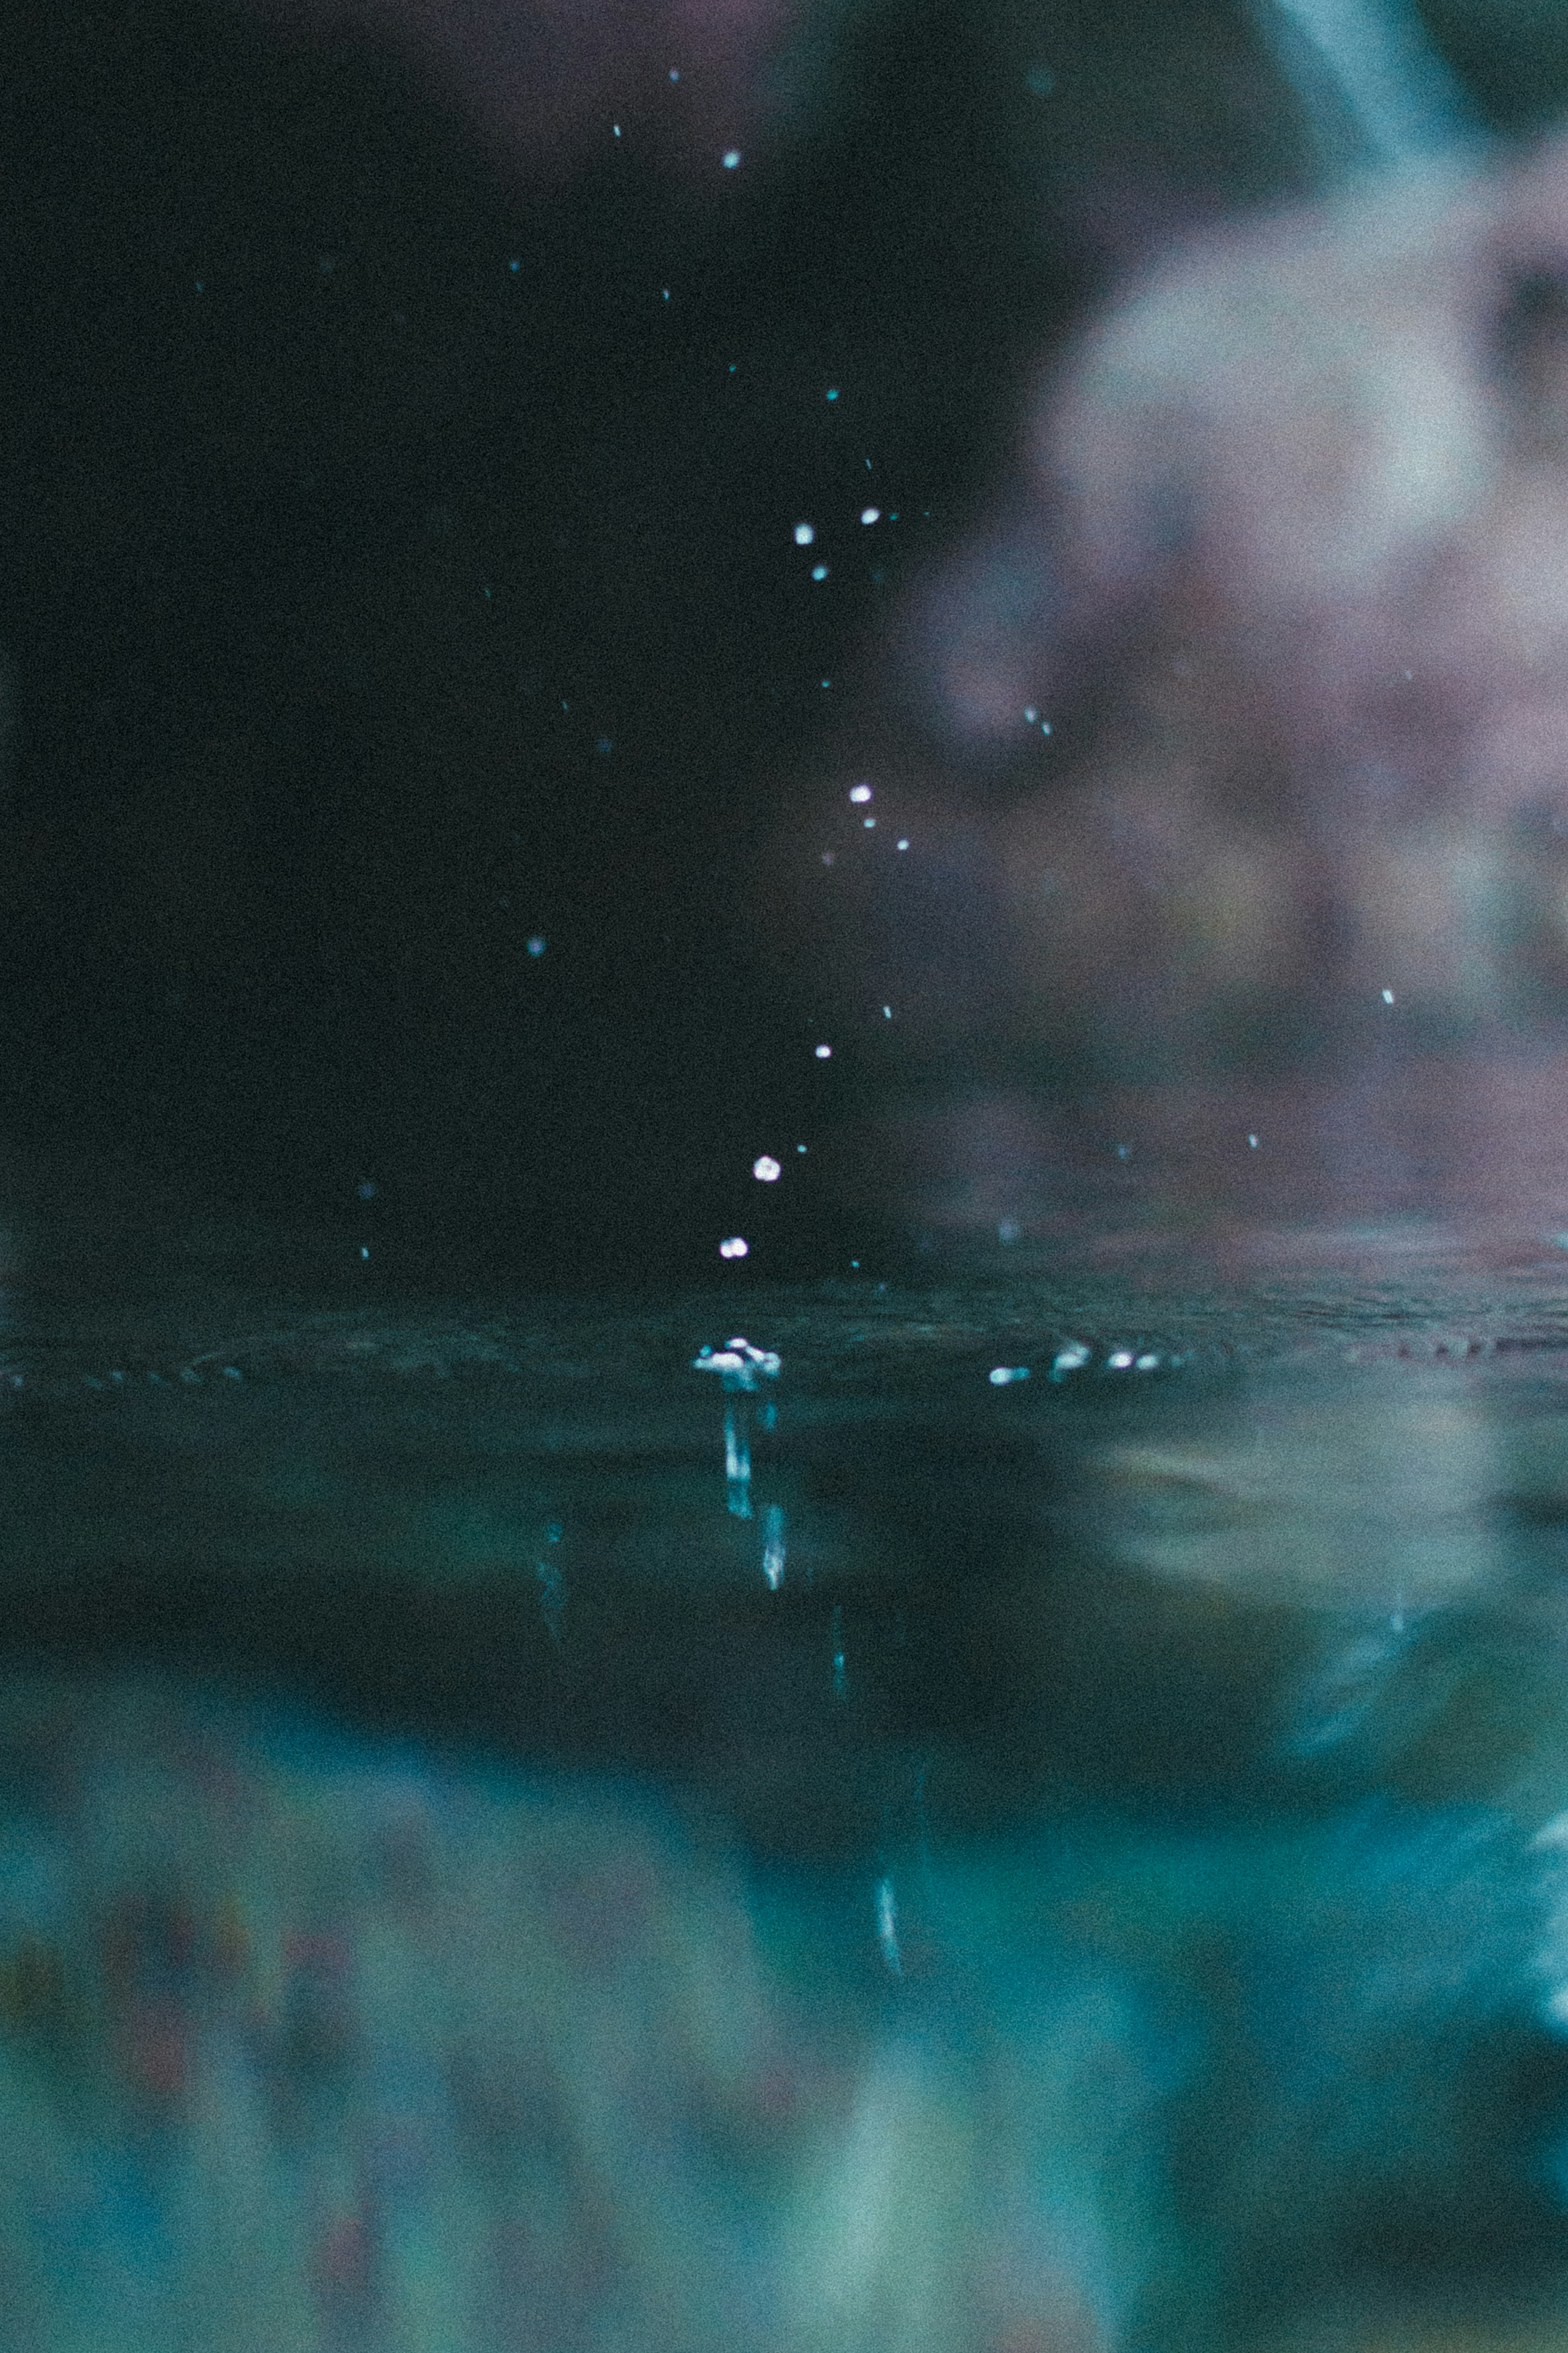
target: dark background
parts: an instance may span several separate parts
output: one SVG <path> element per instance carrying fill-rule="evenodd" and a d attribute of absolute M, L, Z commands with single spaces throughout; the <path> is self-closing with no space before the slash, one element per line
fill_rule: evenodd
<path fill-rule="evenodd" d="M 724 1233 L 752 1240 L 738 1280 L 832 1270 L 887 1246 L 833 1187 L 831 1125 L 853 1067 L 814 1060 L 811 994 L 757 881 L 790 800 L 867 678 L 899 586 L 974 512 L 1006 451 L 1026 375 L 1117 267 L 1190 216 L 1312 185 L 1322 148 L 1241 10 L 1210 0 L 999 8 L 979 0 L 890 0 L 809 20 L 793 106 L 759 114 L 734 173 L 667 138 L 584 136 L 547 175 L 475 124 L 460 87 L 362 34 L 278 35 L 231 6 L 58 1 L 3 10 L 0 90 L 0 638 L 11 671 L 7 797 L 0 828 L 0 1159 L 15 1190 L 78 1185 L 186 1212 L 260 1213 L 335 1227 L 373 1279 L 500 1271 L 554 1285 L 710 1278 Z M 1510 12 L 1508 40 L 1457 5 L 1431 20 L 1486 115 L 1505 130 L 1546 120 L 1568 81 L 1564 11 Z M 749 1176 L 763 1150 L 789 1164 L 773 1189 Z M 862 533 L 852 518 L 869 498 L 900 521 Z"/>

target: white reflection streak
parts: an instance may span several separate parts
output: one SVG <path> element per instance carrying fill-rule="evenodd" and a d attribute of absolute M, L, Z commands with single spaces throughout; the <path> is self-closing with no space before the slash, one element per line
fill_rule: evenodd
<path fill-rule="evenodd" d="M 724 1419 L 725 1469 L 728 1509 L 731 1514 L 744 1519 L 752 1516 L 750 1493 L 751 1465 L 748 1433 L 731 1406 L 726 1406 Z"/>
<path fill-rule="evenodd" d="M 785 1515 L 782 1506 L 773 1504 L 764 1507 L 763 1567 L 770 1590 L 776 1591 L 782 1582 L 785 1563 Z"/>
<path fill-rule="evenodd" d="M 901 1965 L 897 1929 L 897 1911 L 894 1886 L 890 1877 L 884 1877 L 877 1883 L 876 1901 L 879 1941 L 887 1968 L 892 1976 L 901 1976 Z"/>
<path fill-rule="evenodd" d="M 755 1392 L 759 1377 L 776 1377 L 781 1361 L 776 1352 L 757 1348 L 743 1336 L 735 1336 L 721 1351 L 705 1345 L 693 1363 L 693 1369 L 719 1372 L 727 1396 Z M 751 1467 L 747 1410 L 743 1402 L 739 1409 L 728 1403 L 723 1415 L 727 1507 L 733 1515 L 747 1519 L 752 1515 L 750 1495 Z"/>

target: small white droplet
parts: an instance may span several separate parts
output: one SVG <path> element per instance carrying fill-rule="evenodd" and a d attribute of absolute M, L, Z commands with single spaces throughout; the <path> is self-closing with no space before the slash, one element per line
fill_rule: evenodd
<path fill-rule="evenodd" d="M 1258 1148 L 1258 1139 L 1257 1134 L 1248 1132 L 1247 1140 L 1249 1147 L 1254 1149 Z"/>
<path fill-rule="evenodd" d="M 896 844 L 897 849 L 900 851 L 907 850 L 910 845 L 907 838 L 900 838 Z"/>
<path fill-rule="evenodd" d="M 795 543 L 798 545 L 804 546 L 811 544 L 815 539 L 815 527 L 808 522 L 802 521 L 795 525 L 794 531 Z"/>
<path fill-rule="evenodd" d="M 758 1180 L 770 1183 L 776 1181 L 782 1173 L 780 1162 L 769 1155 L 763 1155 L 756 1159 L 752 1166 L 752 1176 Z"/>
<path fill-rule="evenodd" d="M 991 1384 L 999 1387 L 1027 1379 L 1030 1376 L 1030 1368 L 1026 1366 L 995 1366 L 990 1372 L 988 1377 Z"/>
<path fill-rule="evenodd" d="M 890 1006 L 883 1005 L 882 1009 L 884 1018 L 889 1019 L 892 1018 Z"/>
<path fill-rule="evenodd" d="M 852 803 L 862 804 L 869 802 L 873 797 L 873 789 L 868 784 L 860 783 L 851 788 L 848 797 Z"/>
<path fill-rule="evenodd" d="M 829 1043 L 819 1043 L 815 1050 L 816 1059 L 826 1060 L 831 1058 L 832 1049 Z"/>
<path fill-rule="evenodd" d="M 814 581 L 820 582 L 826 579 L 828 575 L 828 567 L 824 565 L 818 564 L 813 567 L 811 575 Z"/>
<path fill-rule="evenodd" d="M 734 1236 L 722 1240 L 720 1245 L 720 1254 L 726 1259 L 738 1259 L 748 1255 L 748 1244 L 743 1237 Z"/>
<path fill-rule="evenodd" d="M 734 149 L 730 149 L 724 153 L 722 159 L 723 167 L 727 170 L 732 170 L 738 166 L 742 159 L 741 151 Z"/>
<path fill-rule="evenodd" d="M 1038 718 L 1037 709 L 1034 706 L 1028 706 L 1025 708 L 1024 714 L 1026 723 L 1033 724 Z"/>
<path fill-rule="evenodd" d="M 864 526 L 875 523 L 879 518 L 881 510 L 875 506 L 867 506 L 861 512 L 859 520 Z"/>
<path fill-rule="evenodd" d="M 1160 1360 L 1158 1354 L 1150 1352 L 1141 1355 L 1136 1359 L 1135 1368 L 1145 1371 L 1158 1367 Z"/>
<path fill-rule="evenodd" d="M 1381 993 L 1383 1002 L 1387 1005 L 1393 1005 L 1394 1001 L 1394 994 L 1390 988 L 1384 987 Z"/>
<path fill-rule="evenodd" d="M 1131 1350 L 1119 1349 L 1111 1353 L 1108 1357 L 1107 1362 L 1110 1368 L 1121 1370 L 1130 1368 L 1133 1366 L 1134 1358 Z"/>
<path fill-rule="evenodd" d="M 874 817 L 869 817 L 862 820 L 865 829 L 874 829 L 877 821 Z"/>

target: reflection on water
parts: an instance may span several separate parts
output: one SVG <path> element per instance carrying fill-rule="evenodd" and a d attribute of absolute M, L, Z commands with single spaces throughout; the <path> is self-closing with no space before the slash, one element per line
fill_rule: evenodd
<path fill-rule="evenodd" d="M 1568 1429 L 1561 1258 L 1423 1250 L 1413 1232 L 1241 1271 L 1089 1256 L 918 1292 L 880 1284 L 584 1306 L 340 1299 L 296 1249 L 300 1293 L 218 1251 L 25 1270 L 0 1369 L 7 1650 L 0 1692 L 0 2346 L 55 2348 L 758 2353 L 1498 2353 L 1568 2347 Z"/>

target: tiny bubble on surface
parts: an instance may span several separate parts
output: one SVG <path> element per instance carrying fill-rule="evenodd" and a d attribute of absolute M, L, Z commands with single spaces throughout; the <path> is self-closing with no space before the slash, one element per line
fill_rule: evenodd
<path fill-rule="evenodd" d="M 1256 1133 L 1249 1132 L 1247 1135 L 1247 1143 L 1250 1148 L 1257 1149 L 1258 1142 L 1258 1138 Z"/>
<path fill-rule="evenodd" d="M 880 510 L 873 504 L 862 510 L 859 519 L 862 525 L 873 524 L 880 518 Z"/>
<path fill-rule="evenodd" d="M 814 581 L 820 582 L 826 579 L 828 575 L 828 567 L 820 564 L 813 567 L 811 575 Z"/>
<path fill-rule="evenodd" d="M 727 1260 L 740 1259 L 747 1255 L 749 1245 L 743 1237 L 734 1236 L 723 1240 L 720 1245 L 720 1254 Z"/>
<path fill-rule="evenodd" d="M 815 539 L 815 527 L 808 521 L 796 522 L 794 531 L 794 538 L 796 544 L 804 546 L 812 543 Z"/>
<path fill-rule="evenodd" d="M 1119 1349 L 1111 1352 L 1107 1359 L 1108 1366 L 1112 1369 L 1122 1370 L 1131 1368 L 1135 1363 L 1132 1352 L 1127 1349 Z"/>
<path fill-rule="evenodd" d="M 781 1164 L 770 1155 L 763 1155 L 756 1159 L 752 1166 L 752 1176 L 761 1181 L 770 1183 L 776 1181 L 782 1173 Z"/>
<path fill-rule="evenodd" d="M 900 851 L 907 850 L 910 845 L 907 838 L 900 838 L 896 844 L 896 849 Z"/>
<path fill-rule="evenodd" d="M 540 957 L 545 953 L 546 942 L 544 936 L 536 934 L 530 937 L 526 942 L 527 952 L 531 957 Z"/>
<path fill-rule="evenodd" d="M 722 157 L 723 169 L 730 170 L 736 168 L 742 161 L 741 150 L 733 149 L 726 150 Z"/>
<path fill-rule="evenodd" d="M 1385 987 L 1381 992 L 1382 1001 L 1387 1005 L 1393 1005 L 1394 1001 L 1394 995 L 1392 989 Z"/>
<path fill-rule="evenodd" d="M 852 787 L 849 794 L 851 803 L 863 804 L 870 801 L 873 797 L 873 789 L 868 784 L 861 783 Z"/>
<path fill-rule="evenodd" d="M 826 391 L 826 397 L 830 402 L 836 402 L 839 396 L 838 388 L 833 387 Z"/>
<path fill-rule="evenodd" d="M 832 1050 L 831 1045 L 826 1043 L 819 1043 L 815 1050 L 816 1058 L 819 1060 L 826 1060 L 831 1058 Z"/>
<path fill-rule="evenodd" d="M 1134 1368 L 1142 1371 L 1153 1369 L 1157 1367 L 1160 1362 L 1158 1353 L 1147 1352 L 1137 1356 Z"/>
<path fill-rule="evenodd" d="M 671 82 L 678 82 L 679 79 L 679 70 L 677 69 L 670 69 L 668 77 Z"/>
<path fill-rule="evenodd" d="M 1122 1161 L 1128 1161 L 1131 1156 L 1131 1147 L 1125 1144 L 1119 1144 L 1116 1147 L 1116 1156 Z"/>
<path fill-rule="evenodd" d="M 361 1245 L 360 1254 L 363 1261 L 367 1261 L 370 1254 L 369 1247 Z"/>
<path fill-rule="evenodd" d="M 997 1231 L 998 1241 L 1005 1245 L 1010 1245 L 1017 1240 L 1020 1229 L 1016 1219 L 1009 1218 L 1005 1218 L 999 1221 Z"/>
<path fill-rule="evenodd" d="M 1024 712 L 1024 716 L 1026 722 L 1032 724 L 1037 720 L 1038 715 L 1037 709 L 1033 706 L 1027 706 Z"/>
<path fill-rule="evenodd" d="M 374 1198 L 377 1189 L 374 1181 L 367 1178 L 361 1181 L 357 1187 L 358 1198 L 364 1201 Z"/>
<path fill-rule="evenodd" d="M 826 851 L 821 854 L 821 862 L 826 866 L 832 866 L 835 861 L 835 854 L 831 851 Z"/>
<path fill-rule="evenodd" d="M 862 821 L 866 829 L 871 829 L 875 828 L 877 820 L 874 817 L 868 817 Z"/>
<path fill-rule="evenodd" d="M 992 1385 L 999 1387 L 1027 1379 L 1030 1376 L 1030 1368 L 1026 1366 L 997 1366 L 989 1372 L 988 1378 Z"/>
<path fill-rule="evenodd" d="M 889 1019 L 892 1018 L 891 1009 L 889 1005 L 884 1004 L 881 1009 L 884 1018 Z"/>
<path fill-rule="evenodd" d="M 795 1148 L 798 1154 L 803 1154 L 806 1153 L 808 1147 L 804 1144 L 797 1144 Z M 1564 1244 L 1568 1247 L 1568 1242 Z"/>

